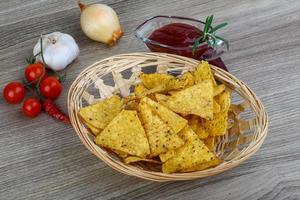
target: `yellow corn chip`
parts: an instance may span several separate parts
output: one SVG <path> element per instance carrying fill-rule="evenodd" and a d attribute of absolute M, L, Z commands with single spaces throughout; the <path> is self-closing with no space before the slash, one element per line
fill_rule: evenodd
<path fill-rule="evenodd" d="M 139 119 L 136 111 L 123 110 L 118 114 L 96 138 L 96 143 L 105 147 L 115 150 L 124 152 L 128 154 L 133 155 L 144 158 L 150 153 L 149 144 L 145 132 Z"/>
<path fill-rule="evenodd" d="M 185 72 L 187 73 L 182 74 L 182 76 L 178 78 L 176 78 L 170 81 L 168 86 L 165 91 L 172 95 L 179 91 L 178 90 L 186 88 L 191 86 L 194 85 L 194 76 L 189 72 Z"/>
<path fill-rule="evenodd" d="M 221 136 L 225 134 L 226 134 L 227 130 L 228 123 L 228 116 L 227 112 L 222 111 L 218 113 L 216 113 L 214 114 L 214 118 L 211 120 L 206 120 L 203 124 L 203 125 L 207 131 L 208 131 L 210 136 Z"/>
<path fill-rule="evenodd" d="M 213 101 L 213 113 L 217 113 L 221 111 L 221 108 L 219 104 L 214 100 Z"/>
<path fill-rule="evenodd" d="M 150 99 L 150 98 L 145 97 L 141 99 L 141 102 L 143 102 L 150 106 L 151 108 L 154 112 L 156 114 L 173 130 L 173 132 L 177 133 L 185 127 L 187 123 L 187 120 L 186 120 L 164 106 Z M 156 97 L 158 95 L 157 93 Z"/>
<path fill-rule="evenodd" d="M 183 88 L 187 83 L 188 85 L 188 80 L 182 79 L 177 79 L 173 76 L 168 74 L 161 74 L 156 73 L 152 74 L 142 74 L 141 73 L 140 78 L 142 82 L 145 87 L 146 88 L 150 90 L 153 89 L 155 89 L 154 93 L 155 92 L 165 92 L 170 90 L 174 90 Z"/>
<path fill-rule="evenodd" d="M 159 157 L 161 161 L 161 162 L 165 162 L 169 159 L 175 156 L 176 155 L 176 151 L 175 150 L 172 150 L 168 151 L 159 155 Z"/>
<path fill-rule="evenodd" d="M 182 89 L 183 88 L 187 86 L 188 86 L 189 82 L 190 83 L 188 79 L 184 80 L 185 79 L 180 79 L 174 78 L 176 79 L 171 80 L 167 88 L 167 91 L 174 90 Z M 186 78 L 185 76 L 184 78 Z"/>
<path fill-rule="evenodd" d="M 185 145 L 180 148 L 184 148 L 184 146 L 186 146 L 191 142 L 195 140 L 199 139 L 199 138 L 193 131 L 189 126 L 187 126 L 179 132 L 178 135 L 184 140 L 185 144 Z M 175 149 L 159 155 L 160 158 L 162 162 L 164 162 L 173 157 L 176 156 L 176 149 Z"/>
<path fill-rule="evenodd" d="M 123 103 L 125 104 L 132 101 L 138 101 L 139 99 L 140 98 L 135 95 L 128 95 L 130 96 L 125 96 L 127 97 L 123 98 Z"/>
<path fill-rule="evenodd" d="M 202 121 L 203 121 L 200 117 L 196 116 L 191 116 L 189 121 L 188 122 L 189 125 L 192 129 L 199 137 L 200 139 L 204 139 L 208 137 L 209 134 L 208 133 L 203 126 Z"/>
<path fill-rule="evenodd" d="M 136 110 L 136 111 L 138 110 L 138 106 L 140 99 L 140 98 L 134 95 L 130 95 L 128 96 L 123 99 L 123 103 L 125 104 L 124 108 L 128 110 Z"/>
<path fill-rule="evenodd" d="M 197 67 L 193 74 L 194 76 L 194 78 L 195 84 L 199 83 L 205 80 L 211 80 L 214 86 L 216 86 L 217 85 L 213 75 L 211 71 L 209 63 L 206 61 L 201 61 Z"/>
<path fill-rule="evenodd" d="M 184 143 L 182 139 L 162 120 L 160 119 L 158 115 L 154 114 L 150 106 L 144 102 L 142 100 L 139 106 L 139 113 L 145 129 L 146 134 L 148 138 L 151 153 L 150 157 L 153 157 L 158 155 L 169 150 L 175 149 L 183 145 Z"/>
<path fill-rule="evenodd" d="M 216 96 L 222 93 L 225 89 L 225 85 L 221 84 L 214 87 L 214 96 Z"/>
<path fill-rule="evenodd" d="M 182 84 L 184 88 L 194 85 L 194 76 L 189 72 L 187 72 L 183 74 L 179 79 L 182 83 L 183 81 L 183 84 Z"/>
<path fill-rule="evenodd" d="M 208 138 L 204 139 L 204 143 L 205 143 L 209 150 L 213 151 L 214 149 L 215 141 L 215 137 L 206 137 Z"/>
<path fill-rule="evenodd" d="M 230 108 L 231 102 L 230 96 L 230 92 L 226 91 L 223 92 L 217 96 L 215 98 L 216 102 L 221 106 L 221 111 L 226 111 L 228 112 Z"/>
<path fill-rule="evenodd" d="M 124 160 L 125 163 L 127 164 L 135 162 L 143 161 L 153 163 L 160 164 L 161 162 L 157 160 L 151 159 L 147 159 L 134 156 L 128 156 L 130 157 L 126 157 Z"/>
<path fill-rule="evenodd" d="M 169 91 L 168 92 L 169 95 L 173 95 L 177 93 L 179 91 L 173 90 Z"/>
<path fill-rule="evenodd" d="M 79 114 L 82 119 L 86 122 L 93 126 L 95 128 L 100 129 L 104 129 L 115 116 L 121 111 L 122 107 L 122 102 L 120 98 L 118 96 L 114 95 L 114 96 L 99 102 L 80 109 Z"/>
<path fill-rule="evenodd" d="M 198 165 L 193 167 L 181 170 L 179 171 L 182 172 L 187 172 L 198 171 L 213 167 L 219 165 L 221 163 L 220 159 L 218 159 L 217 157 L 212 160 Z"/>
<path fill-rule="evenodd" d="M 155 97 L 154 93 L 157 93 L 166 91 L 166 90 L 165 86 L 161 85 L 159 85 L 153 88 L 149 89 L 144 88 L 146 89 L 144 90 L 145 89 L 140 89 L 141 87 L 145 87 L 143 86 L 138 86 L 137 92 L 135 93 L 138 98 L 145 97 L 143 96 L 148 96 L 152 98 L 154 95 Z M 152 97 L 150 96 L 153 95 Z"/>
<path fill-rule="evenodd" d="M 121 151 L 115 150 L 111 150 L 118 155 L 118 156 L 122 158 L 125 158 L 129 155 L 126 153 Z"/>
<path fill-rule="evenodd" d="M 134 89 L 134 93 L 138 96 L 141 96 L 149 90 L 142 84 L 137 84 L 139 85 L 136 85 Z"/>
<path fill-rule="evenodd" d="M 169 96 L 162 94 L 157 93 L 156 95 L 155 93 L 155 97 L 157 101 L 161 103 L 162 102 L 166 101 L 167 100 Z"/>
<path fill-rule="evenodd" d="M 175 112 L 187 115 L 188 114 L 193 114 L 199 116 L 203 118 L 212 119 L 213 117 L 213 86 L 211 81 L 209 80 L 205 80 L 200 83 L 182 90 L 167 98 L 167 100 L 163 102 L 159 102 L 161 103 L 169 108 Z"/>
<path fill-rule="evenodd" d="M 133 110 L 137 111 L 138 109 L 139 101 L 135 100 L 136 101 L 131 101 L 126 104 L 125 107 L 127 110 Z"/>
<path fill-rule="evenodd" d="M 216 102 L 220 105 L 220 112 L 214 113 L 214 118 L 211 120 L 205 120 L 203 124 L 203 125 L 211 137 L 212 136 L 221 136 L 225 134 L 226 134 L 228 127 L 228 111 L 230 107 L 231 102 L 230 101 L 230 93 L 226 91 L 215 97 Z"/>
<path fill-rule="evenodd" d="M 193 131 L 188 125 L 187 127 L 183 129 L 180 133 L 180 134 L 186 141 L 185 145 L 175 150 L 175 156 L 165 161 L 162 166 L 162 171 L 165 173 L 172 173 L 188 169 L 193 168 L 202 164 L 213 160 L 216 159 L 216 155 L 208 149 L 204 143 L 201 140 Z"/>
<path fill-rule="evenodd" d="M 149 94 L 157 93 L 161 92 L 166 91 L 166 88 L 162 85 L 155 87 L 148 90 L 141 95 L 142 96 L 151 95 Z"/>
<path fill-rule="evenodd" d="M 150 74 L 143 74 L 145 73 L 141 74 L 139 78 L 140 78 L 142 82 L 147 89 L 151 89 L 160 86 L 165 86 L 163 87 L 168 88 L 168 86 L 172 80 L 175 80 L 175 77 L 171 75 L 167 74 L 160 74 L 156 73 Z"/>
<path fill-rule="evenodd" d="M 92 133 L 96 136 L 103 130 L 96 128 L 90 124 L 85 122 L 85 124 L 91 133 Z"/>

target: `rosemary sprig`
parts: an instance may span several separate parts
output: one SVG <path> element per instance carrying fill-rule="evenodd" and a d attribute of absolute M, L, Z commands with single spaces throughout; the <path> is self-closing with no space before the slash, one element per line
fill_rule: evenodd
<path fill-rule="evenodd" d="M 225 39 L 221 37 L 216 35 L 216 31 L 220 29 L 225 27 L 228 23 L 222 23 L 214 27 L 212 27 L 213 17 L 213 15 L 211 15 L 207 17 L 205 21 L 205 25 L 203 29 L 203 33 L 200 37 L 195 40 L 192 50 L 193 55 L 194 55 L 196 50 L 200 45 L 203 42 L 205 42 L 210 46 L 214 48 L 215 48 L 216 43 L 217 39 L 220 40 L 224 41 L 228 47 L 228 41 Z"/>

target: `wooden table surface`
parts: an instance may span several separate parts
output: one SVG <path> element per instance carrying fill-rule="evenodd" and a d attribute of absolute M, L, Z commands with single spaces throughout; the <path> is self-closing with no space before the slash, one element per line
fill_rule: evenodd
<path fill-rule="evenodd" d="M 69 33 L 75 38 L 81 50 L 79 58 L 67 69 L 67 76 L 63 93 L 57 103 L 67 112 L 66 98 L 69 86 L 78 74 L 87 66 L 106 57 L 122 53 L 148 51 L 133 35 L 134 29 L 147 18 L 158 14 L 184 16 L 203 19 L 210 14 L 215 14 L 217 22 L 228 21 L 229 25 L 221 33 L 230 40 L 231 49 L 223 58 L 231 73 L 247 83 L 263 101 L 270 118 L 270 124 L 268 136 L 260 150 L 242 165 L 219 175 L 199 180 L 178 182 L 160 183 L 150 182 L 116 172 L 94 156 L 83 146 L 72 127 L 57 122 L 45 114 L 41 114 L 37 119 L 27 119 L 21 112 L 21 105 L 9 105 L 0 97 L 0 199 L 6 200 L 13 199 L 213 199 L 300 199 L 300 39 L 300 0 L 238 0 L 170 0 L 166 1 L 158 0 L 137 1 L 109 0 L 103 2 L 113 7 L 119 15 L 125 34 L 117 45 L 111 48 L 90 40 L 81 32 L 79 22 L 80 13 L 75 1 L 61 0 L 42 1 L 26 0 L 0 0 L 0 87 L 1 91 L 7 82 L 21 79 L 25 63 L 25 56 L 29 55 L 40 34 L 58 31 Z"/>

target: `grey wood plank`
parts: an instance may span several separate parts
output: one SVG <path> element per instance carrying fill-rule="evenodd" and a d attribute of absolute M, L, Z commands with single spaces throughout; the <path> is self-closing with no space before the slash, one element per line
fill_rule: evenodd
<path fill-rule="evenodd" d="M 47 1 L 19 0 L 4 1 L 0 2 L 0 58 L 1 62 L 0 89 L 9 81 L 20 79 L 25 65 L 24 58 L 29 55 L 40 34 L 58 31 L 70 33 L 78 43 L 81 51 L 80 56 L 67 70 L 67 79 L 64 85 L 64 91 L 57 102 L 65 112 L 67 91 L 74 78 L 87 66 L 106 57 L 121 53 L 148 51 L 133 35 L 134 28 L 148 17 L 159 14 L 184 16 L 202 19 L 209 14 L 215 14 L 217 22 L 228 21 L 229 27 L 221 31 L 231 42 L 230 52 L 222 56 L 231 72 L 249 85 L 263 101 L 268 111 L 270 119 L 269 134 L 262 148 L 250 159 L 238 167 L 216 176 L 199 180 L 168 183 L 154 183 L 121 174 L 108 167 L 85 149 L 71 127 L 56 122 L 44 114 L 34 119 L 27 119 L 20 111 L 21 105 L 10 106 L 0 97 L 0 199 L 167 199 L 300 199 L 300 139 L 299 135 L 300 129 L 300 67 L 300 1 L 294 0 L 242 0 L 238 1 L 230 0 L 184 0 L 180 1 L 172 0 L 163 1 L 159 0 L 145 1 L 106 0 L 102 1 L 90 0 L 84 2 L 100 2 L 109 4 L 118 12 L 125 34 L 116 47 L 110 48 L 90 40 L 80 31 L 79 18 L 80 14 L 75 1 L 65 1 L 51 0 Z"/>

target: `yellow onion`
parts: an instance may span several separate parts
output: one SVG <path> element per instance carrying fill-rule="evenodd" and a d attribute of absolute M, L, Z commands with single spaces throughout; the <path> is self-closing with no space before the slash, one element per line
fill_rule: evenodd
<path fill-rule="evenodd" d="M 81 15 L 80 22 L 82 31 L 91 39 L 113 46 L 122 35 L 123 35 L 117 14 L 112 8 L 106 5 L 102 4 L 95 4 L 85 5 L 78 1 L 78 4 L 81 10 Z"/>

